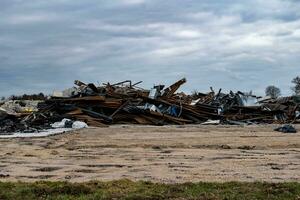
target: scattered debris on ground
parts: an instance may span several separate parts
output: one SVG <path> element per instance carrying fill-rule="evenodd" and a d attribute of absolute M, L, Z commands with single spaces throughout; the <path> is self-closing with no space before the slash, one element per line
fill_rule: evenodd
<path fill-rule="evenodd" d="M 221 88 L 217 93 L 213 89 L 208 93 L 196 93 L 189 95 L 182 92 L 176 93 L 180 86 L 187 82 L 184 78 L 167 87 L 163 85 L 155 85 L 150 91 L 137 86 L 142 82 L 133 83 L 129 80 L 114 84 L 106 83 L 98 87 L 91 83 L 87 84 L 77 80 L 75 82 L 76 87 L 73 87 L 61 92 L 54 92 L 53 96 L 43 101 L 33 102 L 6 102 L 1 106 L 0 113 L 0 132 L 8 133 L 13 132 L 38 132 L 41 130 L 53 128 L 52 124 L 60 121 L 66 118 L 72 121 L 80 121 L 85 123 L 89 126 L 104 127 L 113 124 L 129 124 L 160 125 L 175 124 L 179 125 L 190 124 L 223 124 L 244 125 L 262 123 L 276 123 L 280 124 L 300 122 L 300 96 L 284 97 L 276 99 L 258 97 L 250 93 L 236 92 L 222 93 Z"/>
<path fill-rule="evenodd" d="M 284 125 L 282 126 L 274 129 L 274 130 L 279 132 L 288 133 L 297 133 L 297 130 L 291 125 Z"/>

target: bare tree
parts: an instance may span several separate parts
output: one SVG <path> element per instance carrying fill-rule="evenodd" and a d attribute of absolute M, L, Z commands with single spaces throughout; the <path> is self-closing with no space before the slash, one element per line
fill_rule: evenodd
<path fill-rule="evenodd" d="M 279 88 L 273 85 L 269 86 L 265 89 L 265 92 L 266 96 L 270 96 L 270 97 L 275 99 L 279 97 L 281 94 L 281 92 Z"/>
<path fill-rule="evenodd" d="M 294 85 L 292 88 L 293 92 L 295 93 L 293 94 L 300 95 L 300 76 L 295 77 L 292 81 L 292 82 Z"/>

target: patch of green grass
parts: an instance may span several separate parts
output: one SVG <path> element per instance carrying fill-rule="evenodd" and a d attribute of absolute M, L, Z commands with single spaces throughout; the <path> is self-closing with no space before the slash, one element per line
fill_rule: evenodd
<path fill-rule="evenodd" d="M 300 183 L 259 183 L 261 182 L 249 183 L 232 182 L 222 183 L 203 183 L 165 184 L 160 183 L 142 182 L 144 181 L 135 182 L 128 180 L 118 180 L 120 181 L 102 182 L 72 183 L 66 182 L 47 182 L 25 183 L 20 182 L 14 183 L 10 183 L 0 182 L 0 199 L 26 200 L 39 199 L 43 199 L 72 200 L 76 199 L 81 200 L 88 199 L 92 200 L 105 199 L 134 199 L 138 200 L 143 199 L 192 199 L 190 200 L 198 199 L 203 200 L 209 199 L 213 200 L 226 199 L 234 199 L 238 200 L 247 199 L 263 199 L 261 200 L 270 199 L 282 200 L 289 199 L 300 199 Z"/>

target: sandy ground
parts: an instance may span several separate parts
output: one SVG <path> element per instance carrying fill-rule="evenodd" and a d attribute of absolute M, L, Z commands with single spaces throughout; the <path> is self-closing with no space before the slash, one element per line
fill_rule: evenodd
<path fill-rule="evenodd" d="M 220 182 L 229 181 L 270 181 L 274 182 L 289 181 L 300 181 L 300 133 L 294 134 L 286 134 L 272 131 L 275 126 L 249 126 L 245 127 L 233 126 L 202 126 L 169 126 L 165 127 L 133 126 L 115 126 L 108 128 L 90 128 L 71 133 L 53 136 L 45 138 L 0 139 L 0 181 L 22 181 L 51 180 L 79 182 L 94 180 L 100 180 L 104 181 L 125 178 L 133 180 L 142 180 L 171 183 L 177 182 L 216 181 Z M 300 126 L 295 127 L 300 131 Z"/>

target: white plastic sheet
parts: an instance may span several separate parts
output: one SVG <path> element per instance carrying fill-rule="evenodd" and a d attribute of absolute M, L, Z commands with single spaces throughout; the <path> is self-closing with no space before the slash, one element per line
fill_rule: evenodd
<path fill-rule="evenodd" d="M 49 129 L 34 133 L 24 133 L 18 132 L 10 134 L 3 134 L 2 136 L 0 132 L 0 138 L 21 138 L 40 137 L 45 137 L 53 135 L 61 134 L 67 132 L 78 129 L 87 128 L 88 126 L 85 122 L 77 121 L 76 121 L 72 124 L 72 128 L 64 128 L 67 121 L 72 121 L 68 119 L 63 119 L 62 121 L 53 123 L 51 126 L 53 127 L 53 129 Z"/>
<path fill-rule="evenodd" d="M 59 128 L 55 129 L 50 129 L 46 130 L 36 133 L 23 133 L 19 132 L 8 135 L 0 135 L 0 138 L 21 138 L 38 137 L 47 137 L 47 136 L 60 134 L 73 130 L 72 128 Z"/>

